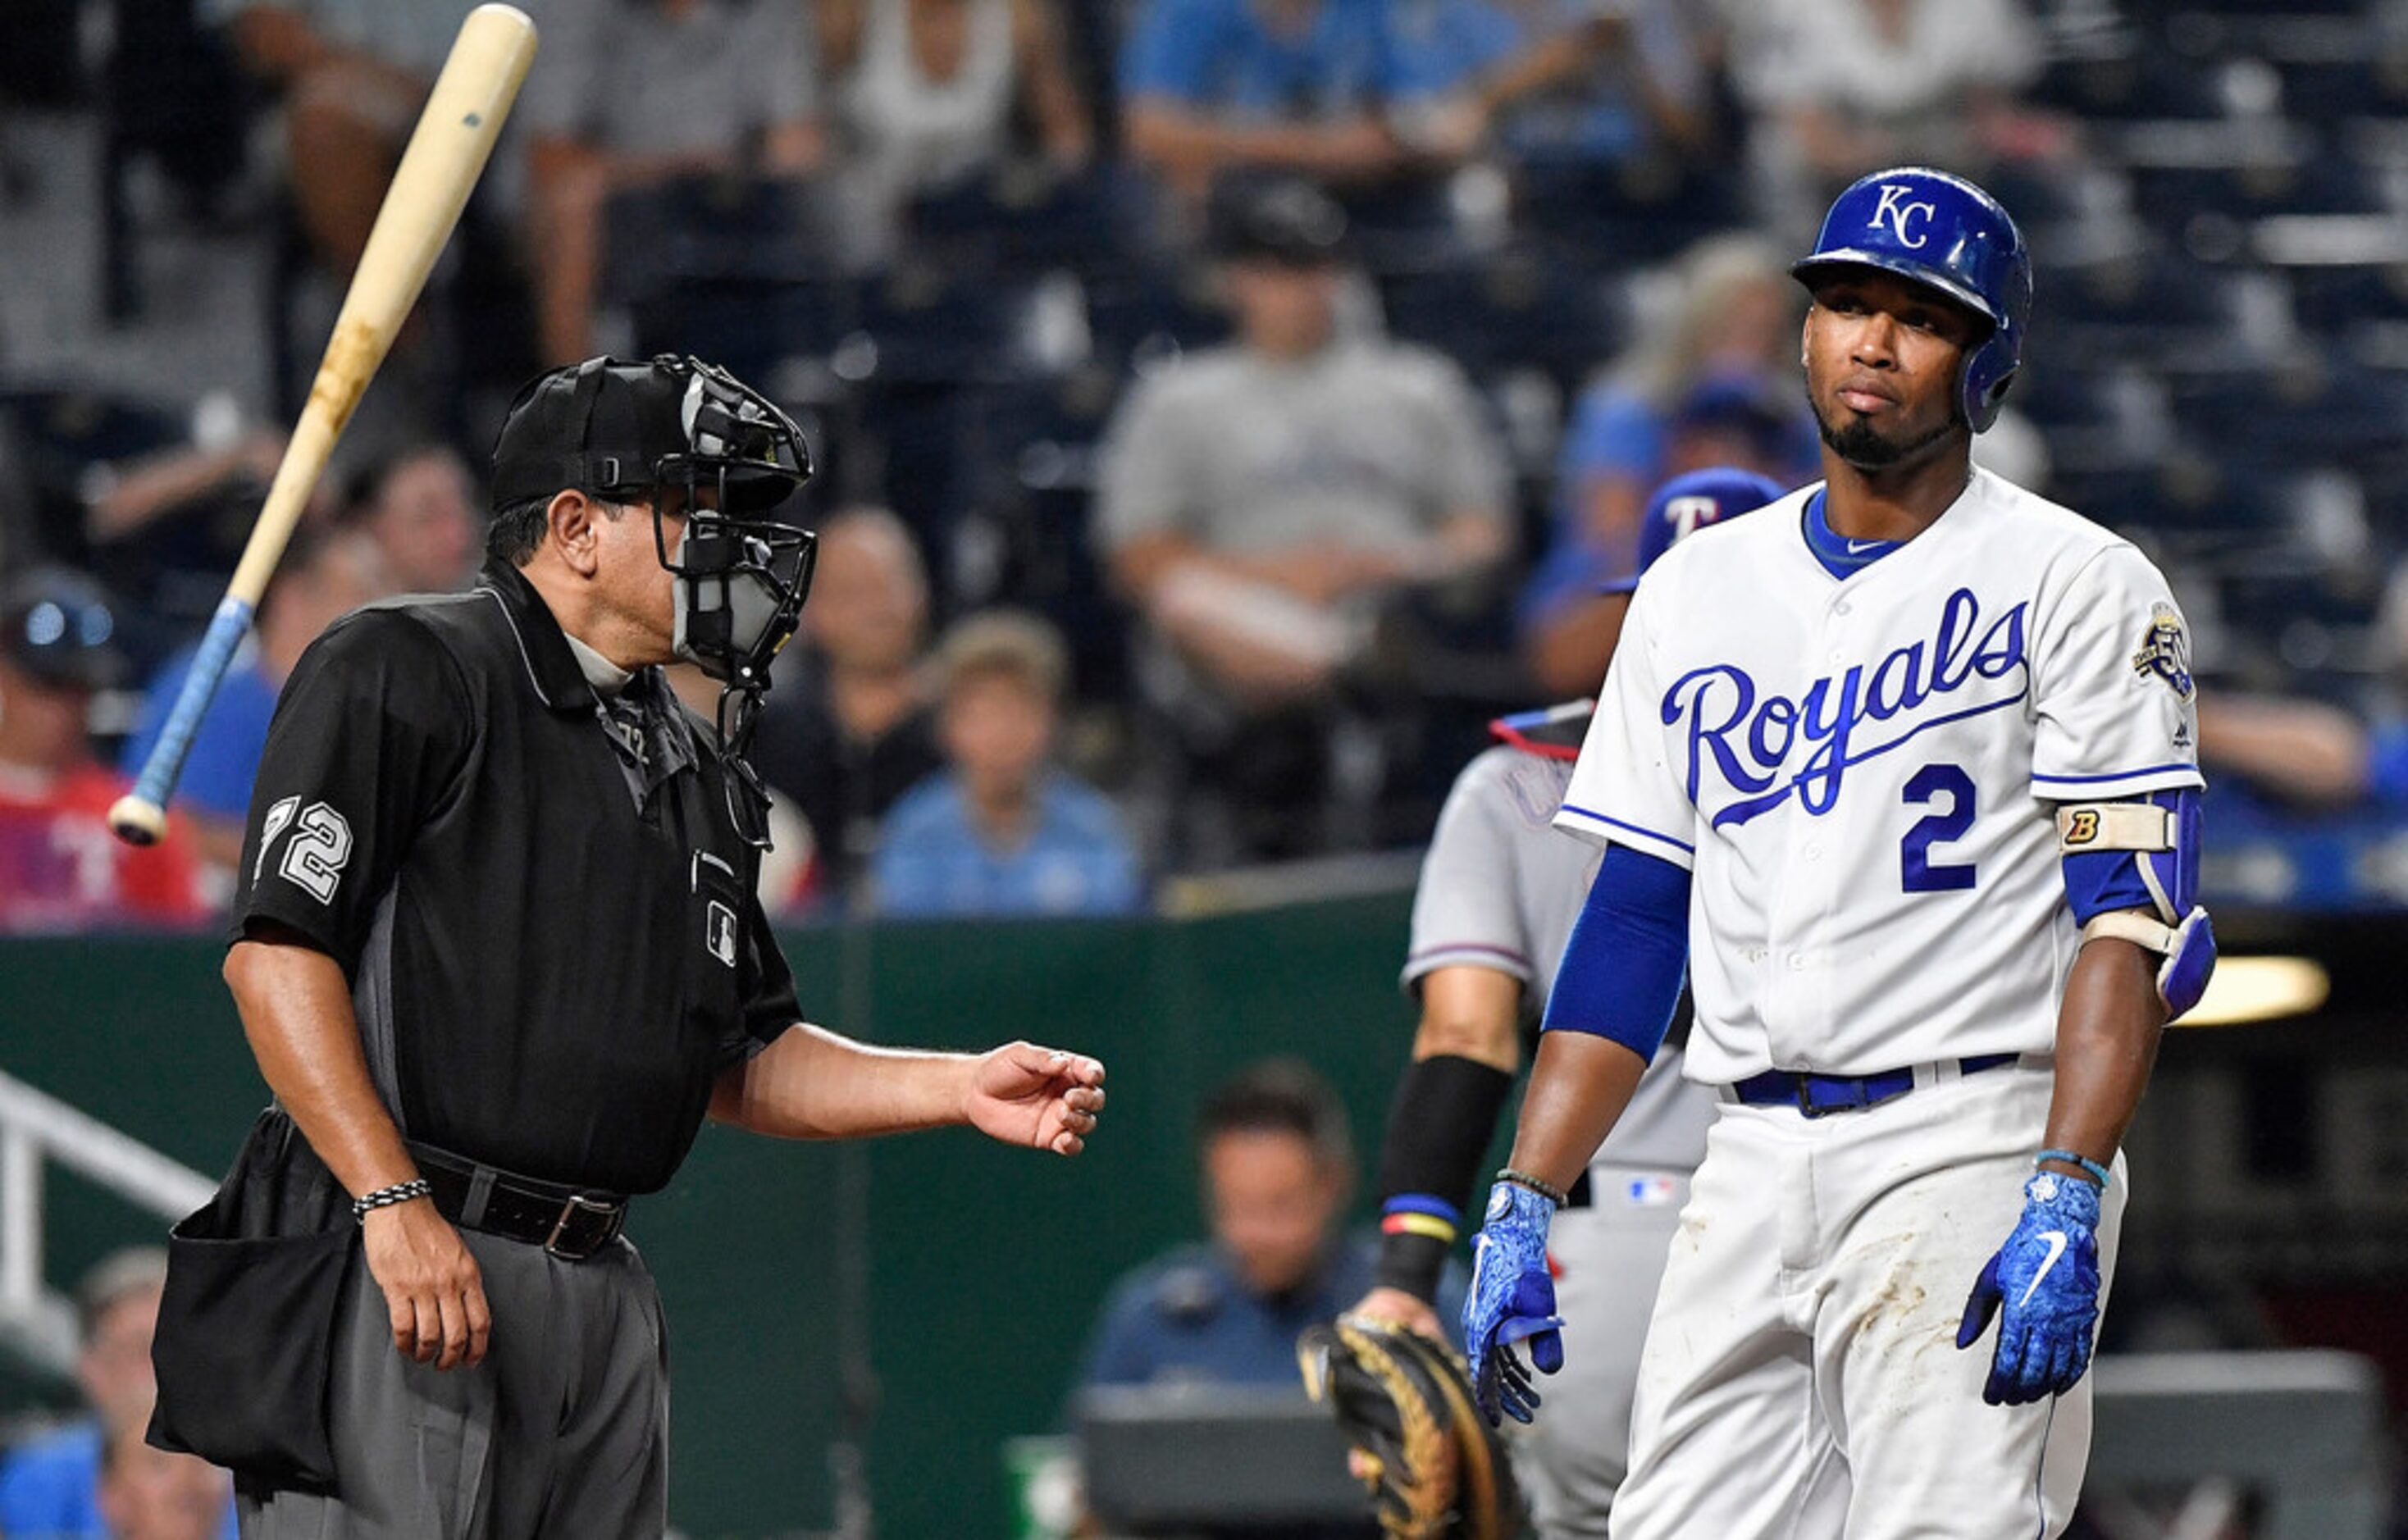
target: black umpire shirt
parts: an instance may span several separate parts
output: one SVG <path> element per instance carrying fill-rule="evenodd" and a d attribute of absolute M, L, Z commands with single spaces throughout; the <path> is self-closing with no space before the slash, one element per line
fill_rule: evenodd
<path fill-rule="evenodd" d="M 494 563 L 468 594 L 394 600 L 347 616 L 306 651 L 281 694 L 255 784 L 234 924 L 238 936 L 272 921 L 337 960 L 349 978 L 371 1077 L 407 1137 L 531 1177 L 631 1194 L 664 1187 L 694 1140 L 718 1074 L 779 1036 L 799 1017 L 791 976 L 752 890 L 752 855 L 737 833 L 714 742 L 677 704 L 656 669 L 638 672 L 627 694 L 645 703 L 641 731 L 614 734 L 566 637 L 538 592 L 515 568 Z"/>

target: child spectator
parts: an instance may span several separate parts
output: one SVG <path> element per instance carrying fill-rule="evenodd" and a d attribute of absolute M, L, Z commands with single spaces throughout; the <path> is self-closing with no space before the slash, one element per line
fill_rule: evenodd
<path fill-rule="evenodd" d="M 1060 703 L 1068 678 L 1067 649 L 1052 628 L 1031 615 L 996 611 L 962 621 L 947 635 L 938 654 L 939 734 L 951 767 L 909 793 L 888 815 L 873 864 L 873 884 L 882 913 L 901 916 L 1112 914 L 1138 909 L 1143 897 L 1137 862 L 1109 801 L 1051 764 Z"/>
<path fill-rule="evenodd" d="M 189 833 L 181 817 L 171 820 L 166 839 L 146 849 L 117 840 L 107 826 L 106 812 L 128 784 L 95 759 L 88 733 L 93 696 L 121 682 L 127 664 L 116 643 L 117 618 L 108 597 L 90 579 L 63 567 L 36 567 L 0 589 L 0 931 L 67 931 L 107 926 L 192 924 L 209 913 Z"/>

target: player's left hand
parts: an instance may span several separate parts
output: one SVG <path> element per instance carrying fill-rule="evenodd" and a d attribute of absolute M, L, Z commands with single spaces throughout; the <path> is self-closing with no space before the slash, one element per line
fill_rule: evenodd
<path fill-rule="evenodd" d="M 1547 1254 L 1547 1233 L 1555 1205 L 1548 1198 L 1518 1183 L 1499 1181 L 1493 1188 L 1483 1228 L 1476 1239 L 1473 1276 L 1465 1300 L 1463 1328 L 1469 1375 L 1479 1410 L 1495 1426 L 1502 1414 L 1530 1423 L 1541 1402 L 1530 1372 L 1513 1351 L 1513 1345 L 1527 1339 L 1531 1365 L 1546 1375 L 1558 1372 L 1565 1362 L 1561 1326 Z"/>
<path fill-rule="evenodd" d="M 2095 1230 L 2100 1217 L 2100 1189 L 2090 1181 L 2042 1170 L 2026 1183 L 2027 1205 L 2015 1230 L 1984 1269 L 1970 1296 L 1956 1341 L 1959 1349 L 1969 1348 L 1984 1334 L 1993 1315 L 2000 1317 L 2000 1333 L 1983 1399 L 1990 1405 L 2023 1405 L 2069 1390 L 2086 1370 L 2092 1350 L 2100 1279 Z"/>
<path fill-rule="evenodd" d="M 991 1050 L 975 1061 L 963 1105 L 964 1120 L 1001 1142 L 1043 1149 L 1066 1156 L 1078 1154 L 1097 1125 L 1105 1102 L 1105 1070 L 1099 1060 L 1016 1041 Z"/>

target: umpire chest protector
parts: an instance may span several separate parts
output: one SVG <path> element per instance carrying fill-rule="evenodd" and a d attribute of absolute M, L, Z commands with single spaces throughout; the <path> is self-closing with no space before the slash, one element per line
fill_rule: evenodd
<path fill-rule="evenodd" d="M 656 674 L 639 674 L 629 692 L 646 702 L 611 733 L 567 640 L 535 591 L 515 569 L 494 565 L 471 593 L 370 607 L 344 620 L 308 651 L 287 687 L 262 766 L 236 927 L 266 920 L 296 931 L 345 965 L 374 1081 L 408 1137 L 538 1179 L 633 1193 L 664 1186 L 692 1143 L 717 1077 L 796 1020 L 791 978 L 751 891 L 754 855 L 737 829 L 728 774 L 707 733 L 683 713 Z"/>

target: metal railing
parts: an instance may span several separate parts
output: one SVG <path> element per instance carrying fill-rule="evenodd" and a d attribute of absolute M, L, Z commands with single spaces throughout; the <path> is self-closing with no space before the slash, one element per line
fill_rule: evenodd
<path fill-rule="evenodd" d="M 0 1320 L 12 1328 L 23 1348 L 53 1370 L 71 1370 L 75 1352 L 72 1321 L 59 1294 L 46 1287 L 43 1275 L 44 1163 L 53 1161 L 171 1222 L 208 1202 L 216 1183 L 83 1111 L 4 1073 L 0 1073 Z"/>

